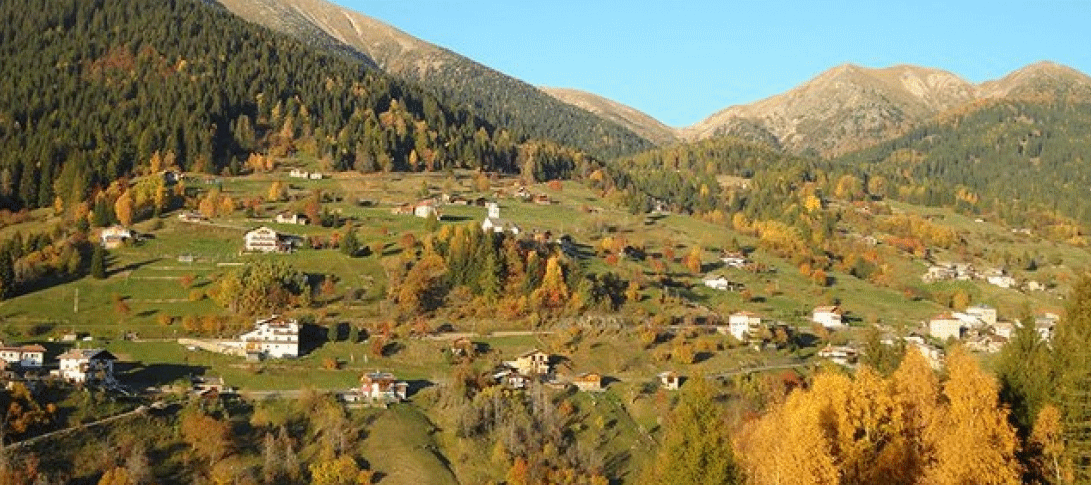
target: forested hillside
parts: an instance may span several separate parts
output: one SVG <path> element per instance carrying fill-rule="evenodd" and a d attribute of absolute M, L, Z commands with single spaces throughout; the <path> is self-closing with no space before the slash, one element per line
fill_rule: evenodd
<path fill-rule="evenodd" d="M 264 158 L 296 154 L 323 161 L 331 170 L 438 170 L 461 167 L 513 172 L 526 167 L 545 177 L 563 176 L 576 165 L 579 155 L 548 142 L 523 146 L 521 139 L 410 85 L 369 69 L 359 58 L 319 51 L 295 39 L 253 25 L 197 0 L 47 1 L 12 0 L 0 4 L 0 96 L 0 206 L 13 209 L 79 202 L 122 176 L 174 166 L 187 171 L 234 174 L 246 171 L 252 153 Z"/>
<path fill-rule="evenodd" d="M 549 140 L 576 148 L 599 158 L 619 156 L 651 148 L 654 144 L 620 124 L 558 100 L 538 88 L 443 48 L 418 39 L 374 19 L 323 0 L 219 0 L 223 5 L 244 18 L 277 30 L 291 33 L 307 41 L 327 44 L 330 37 L 338 39 L 342 47 L 353 49 L 375 61 L 384 71 L 396 77 L 422 86 L 494 124 L 505 127 L 520 136 Z"/>
<path fill-rule="evenodd" d="M 885 179 L 885 187 L 877 190 L 877 195 L 884 195 L 915 204 L 951 206 L 968 213 L 994 214 L 1009 224 L 1054 232 L 1065 238 L 1075 237 L 1091 224 L 1091 200 L 1088 196 L 1091 174 L 1088 170 L 1087 148 L 1091 145 L 1091 103 L 1071 99 L 1064 101 L 996 101 L 929 124 L 891 142 L 834 160 L 836 165 L 859 172 L 861 177 Z"/>

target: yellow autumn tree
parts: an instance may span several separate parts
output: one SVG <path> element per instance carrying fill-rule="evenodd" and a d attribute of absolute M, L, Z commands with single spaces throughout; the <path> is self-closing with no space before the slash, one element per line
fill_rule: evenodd
<path fill-rule="evenodd" d="M 120 194 L 114 205 L 114 210 L 120 224 L 126 226 L 130 226 L 133 221 L 133 207 L 134 203 L 132 194 L 130 190 L 126 190 Z"/>
<path fill-rule="evenodd" d="M 1060 410 L 1055 406 L 1047 404 L 1039 412 L 1027 442 L 1026 451 L 1030 456 L 1029 463 L 1030 473 L 1038 482 L 1057 484 L 1072 482 L 1072 471 L 1066 460 L 1064 446 L 1062 419 Z"/>
<path fill-rule="evenodd" d="M 840 474 L 834 459 L 827 434 L 821 423 L 827 408 L 809 392 L 795 391 L 789 395 L 783 404 L 776 406 L 763 417 L 745 425 L 736 442 L 743 473 L 751 485 L 838 485 Z"/>
<path fill-rule="evenodd" d="M 1021 466 L 1016 457 L 1019 445 L 1015 430 L 1008 421 L 1008 412 L 998 403 L 998 388 L 993 378 L 984 374 L 968 354 L 956 348 L 947 358 L 948 379 L 943 386 L 944 405 L 925 430 L 926 446 L 934 450 L 931 462 L 926 467 L 921 481 L 926 484 L 945 485 L 978 484 L 983 485 L 1015 485 L 1021 483 Z"/>
<path fill-rule="evenodd" d="M 532 300 L 539 308 L 558 308 L 564 305 L 569 297 L 569 290 L 564 279 L 564 275 L 559 258 L 556 256 L 551 256 L 547 261 L 544 275 L 540 286 L 532 294 Z"/>
<path fill-rule="evenodd" d="M 100 479 L 97 483 L 100 485 L 135 485 L 135 482 L 131 478 L 127 470 L 121 467 L 116 467 L 107 471 Z"/>

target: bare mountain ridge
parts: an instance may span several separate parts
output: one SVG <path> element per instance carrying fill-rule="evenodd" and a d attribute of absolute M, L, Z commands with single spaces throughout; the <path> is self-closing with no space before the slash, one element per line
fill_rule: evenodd
<path fill-rule="evenodd" d="M 658 145 L 668 144 L 677 140 L 677 131 L 673 128 L 667 126 L 650 116 L 634 108 L 598 95 L 575 89 L 550 87 L 540 87 L 540 89 L 561 101 L 573 105 L 621 125 L 636 133 L 646 139 Z"/>
<path fill-rule="evenodd" d="M 1091 78 L 1071 68 L 1048 62 L 1040 62 L 1020 69 L 1001 79 L 975 85 L 947 71 L 906 65 L 872 69 L 849 64 L 836 67 L 787 92 L 746 105 L 729 107 L 682 131 L 683 138 L 698 139 L 725 134 L 766 141 L 794 152 L 813 151 L 823 155 L 837 155 L 868 146 L 897 136 L 949 110 L 980 100 L 1018 97 L 1031 98 L 1062 95 L 1091 99 Z"/>

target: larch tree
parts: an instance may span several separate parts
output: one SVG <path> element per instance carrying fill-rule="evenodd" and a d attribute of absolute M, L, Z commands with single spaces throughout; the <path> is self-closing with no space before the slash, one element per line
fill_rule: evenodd
<path fill-rule="evenodd" d="M 977 484 L 982 485 L 1016 485 L 1021 483 L 1022 468 L 1016 457 L 1019 445 L 1015 430 L 1009 423 L 1007 410 L 1000 406 L 998 399 L 998 387 L 993 378 L 982 371 L 968 354 L 956 348 L 947 358 L 948 379 L 943 387 L 944 406 L 925 432 L 925 438 L 933 452 L 932 461 L 924 468 L 923 483 L 939 485 Z"/>
<path fill-rule="evenodd" d="M 569 290 L 566 284 L 562 267 L 558 256 L 552 256 L 547 260 L 545 272 L 540 286 L 532 294 L 532 299 L 539 307 L 548 308 L 557 308 L 563 306 L 568 299 L 569 295 Z"/>
<path fill-rule="evenodd" d="M 129 226 L 133 224 L 134 208 L 134 203 L 133 196 L 130 190 L 126 190 L 116 199 L 114 206 L 114 210 L 120 224 L 124 226 Z"/>

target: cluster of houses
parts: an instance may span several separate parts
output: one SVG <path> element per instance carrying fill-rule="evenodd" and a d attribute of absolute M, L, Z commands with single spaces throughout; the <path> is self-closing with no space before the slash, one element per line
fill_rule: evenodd
<path fill-rule="evenodd" d="M 73 383 L 111 385 L 116 384 L 113 371 L 113 363 L 118 359 L 108 351 L 101 349 L 88 349 L 72 348 L 57 357 L 58 368 L 51 370 L 49 374 Z M 25 376 L 30 372 L 39 371 L 45 367 L 45 356 L 47 349 L 40 345 L 7 346 L 0 343 L 0 369 L 6 377 Z"/>
<path fill-rule="evenodd" d="M 969 307 L 963 312 L 951 312 L 938 315 L 930 320 L 927 326 L 928 336 L 939 341 L 955 340 L 964 342 L 967 348 L 974 351 L 990 353 L 999 352 L 1012 337 L 1016 327 L 1023 325 L 1033 325 L 1040 338 L 1047 342 L 1051 340 L 1054 328 L 1060 317 L 1052 312 L 1038 317 L 1032 322 L 1019 322 L 999 321 L 996 309 L 980 305 Z"/>
<path fill-rule="evenodd" d="M 279 213 L 274 217 L 274 221 L 281 224 L 306 225 L 310 222 L 307 216 L 295 212 L 288 211 Z"/>
<path fill-rule="evenodd" d="M 320 172 L 311 172 L 296 168 L 293 168 L 289 173 L 289 177 L 294 178 L 313 180 L 320 180 L 324 178 L 324 175 Z"/>
<path fill-rule="evenodd" d="M 722 275 L 712 274 L 708 274 L 703 278 L 702 283 L 707 287 L 717 290 L 724 291 L 739 292 L 745 290 L 745 284 L 732 281 Z M 720 257 L 723 268 L 728 269 L 749 270 L 753 268 L 753 264 L 744 254 L 737 252 L 723 252 Z"/>
<path fill-rule="evenodd" d="M 426 199 L 413 204 L 405 204 L 391 209 L 391 213 L 395 215 L 412 215 L 416 217 L 428 219 L 429 218 L 442 219 L 442 212 L 440 208 L 440 203 L 433 199 Z"/>
<path fill-rule="evenodd" d="M 960 281 L 981 280 L 998 287 L 1008 289 L 1019 287 L 1018 281 L 1013 277 L 1007 274 L 1003 269 L 991 268 L 983 270 L 976 269 L 972 264 L 963 263 L 939 262 L 929 267 L 921 277 L 923 282 L 928 283 L 951 280 Z"/>

